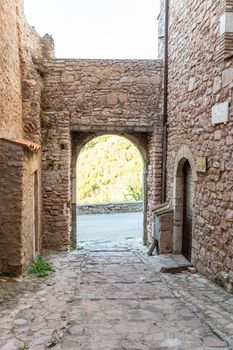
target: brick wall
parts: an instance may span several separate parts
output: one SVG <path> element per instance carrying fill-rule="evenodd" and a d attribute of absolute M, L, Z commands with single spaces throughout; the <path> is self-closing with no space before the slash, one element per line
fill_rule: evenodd
<path fill-rule="evenodd" d="M 200 271 L 212 278 L 220 281 L 225 284 L 233 281 L 233 194 L 233 96 L 232 92 L 233 70 L 233 61 L 232 56 L 219 61 L 218 52 L 218 40 L 220 36 L 220 16 L 222 12 L 222 1 L 186 1 L 170 0 L 169 42 L 169 68 L 168 143 L 168 184 L 167 195 L 170 202 L 175 204 L 175 181 L 177 166 L 179 160 L 192 158 L 197 178 L 195 182 L 194 205 L 193 250 L 193 260 Z M 211 121 L 212 107 L 218 103 L 227 101 L 231 103 L 228 122 L 213 125 Z M 196 160 L 198 156 L 207 157 L 207 173 L 198 172 L 196 168 Z"/>

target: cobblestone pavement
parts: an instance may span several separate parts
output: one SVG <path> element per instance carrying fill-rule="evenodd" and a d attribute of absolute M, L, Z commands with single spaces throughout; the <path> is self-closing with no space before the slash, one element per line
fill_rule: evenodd
<path fill-rule="evenodd" d="M 146 250 L 139 246 L 136 241 L 126 240 L 120 243 L 113 242 L 87 245 L 84 249 L 65 254 L 55 254 L 49 257 L 56 269 L 49 277 L 42 279 L 28 276 L 23 278 L 14 279 L 0 278 L 0 350 L 40 350 L 44 349 L 65 350 L 77 349 L 84 350 L 157 350 L 180 349 L 184 350 L 233 349 L 233 296 L 228 294 L 220 287 L 211 283 L 198 274 L 183 273 L 174 275 L 159 273 L 161 266 L 183 263 L 183 257 L 161 256 L 147 257 Z"/>

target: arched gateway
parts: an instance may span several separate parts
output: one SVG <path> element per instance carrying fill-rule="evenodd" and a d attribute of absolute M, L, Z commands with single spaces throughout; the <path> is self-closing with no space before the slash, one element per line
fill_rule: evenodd
<path fill-rule="evenodd" d="M 76 165 L 78 157 L 83 148 L 92 140 L 100 136 L 107 135 L 117 135 L 125 138 L 129 140 L 138 150 L 142 158 L 143 164 L 143 186 L 142 184 L 143 192 L 143 240 L 146 241 L 147 239 L 147 209 L 148 205 L 147 198 L 147 186 L 148 164 L 148 158 L 147 139 L 146 135 L 136 134 L 132 135 L 123 133 L 78 133 L 74 138 L 73 144 L 72 165 L 72 224 L 71 245 L 76 248 L 77 232 L 77 216 L 76 212 L 77 200 L 77 175 L 78 169 Z"/>
<path fill-rule="evenodd" d="M 43 153 L 43 187 L 43 214 L 44 246 L 48 248 L 65 249 L 75 245 L 76 237 L 76 163 L 78 154 L 84 145 L 94 137 L 109 134 L 116 134 L 128 138 L 140 151 L 144 160 L 144 189 L 145 193 L 144 210 L 144 228 L 143 239 L 146 243 L 148 235 L 153 232 L 153 217 L 152 208 L 161 201 L 162 123 L 161 111 L 162 97 L 162 61 L 100 60 L 57 60 L 47 61 L 43 95 L 42 136 L 44 140 Z"/>

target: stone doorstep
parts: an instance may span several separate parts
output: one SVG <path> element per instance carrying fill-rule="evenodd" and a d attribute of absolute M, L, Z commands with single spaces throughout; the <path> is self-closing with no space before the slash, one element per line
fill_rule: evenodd
<path fill-rule="evenodd" d="M 188 269 L 194 266 L 191 264 L 186 264 L 184 265 L 168 266 L 161 267 L 160 272 L 163 273 L 168 273 L 173 274 L 180 273 L 186 271 L 190 270 Z"/>

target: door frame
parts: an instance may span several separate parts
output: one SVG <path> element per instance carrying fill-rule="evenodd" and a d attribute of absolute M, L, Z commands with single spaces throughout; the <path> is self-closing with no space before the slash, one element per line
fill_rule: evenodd
<path fill-rule="evenodd" d="M 149 157 L 147 133 L 133 133 L 110 131 L 98 131 L 96 132 L 74 132 L 72 135 L 72 148 L 71 171 L 71 179 L 72 195 L 71 214 L 72 218 L 71 227 L 70 243 L 71 247 L 75 249 L 77 245 L 77 233 L 76 196 L 76 191 L 77 171 L 76 166 L 78 157 L 81 151 L 86 144 L 93 139 L 100 136 L 107 135 L 117 135 L 125 138 L 129 140 L 138 150 L 141 155 L 143 163 L 143 238 L 143 242 L 146 243 L 148 239 L 148 230 L 147 226 L 148 218 L 148 198 L 147 191 L 148 173 Z"/>
<path fill-rule="evenodd" d="M 192 225 L 193 217 L 191 217 L 191 226 L 190 228 L 188 224 L 187 226 L 188 216 L 188 211 L 187 213 L 189 196 L 191 193 L 192 197 L 192 213 L 193 211 L 193 187 L 192 170 L 188 160 L 186 161 L 183 166 L 182 173 L 183 171 L 183 181 L 184 185 L 183 194 L 183 217 L 182 238 L 182 254 L 190 261 L 191 261 L 192 253 Z M 189 184 L 188 177 L 189 175 L 190 177 L 190 182 Z M 187 234 L 186 228 L 189 230 L 188 235 Z"/>
<path fill-rule="evenodd" d="M 193 203 L 192 236 L 193 240 L 192 242 L 192 246 L 191 261 L 194 257 L 193 250 L 195 235 L 195 200 L 197 177 L 197 172 L 196 167 L 195 160 L 191 151 L 187 145 L 182 145 L 178 152 L 177 152 L 174 164 L 174 172 L 173 195 L 174 221 L 173 226 L 173 254 L 182 254 L 183 238 L 183 211 L 184 189 L 183 166 L 188 161 L 190 165 L 192 173 L 193 185 Z"/>

